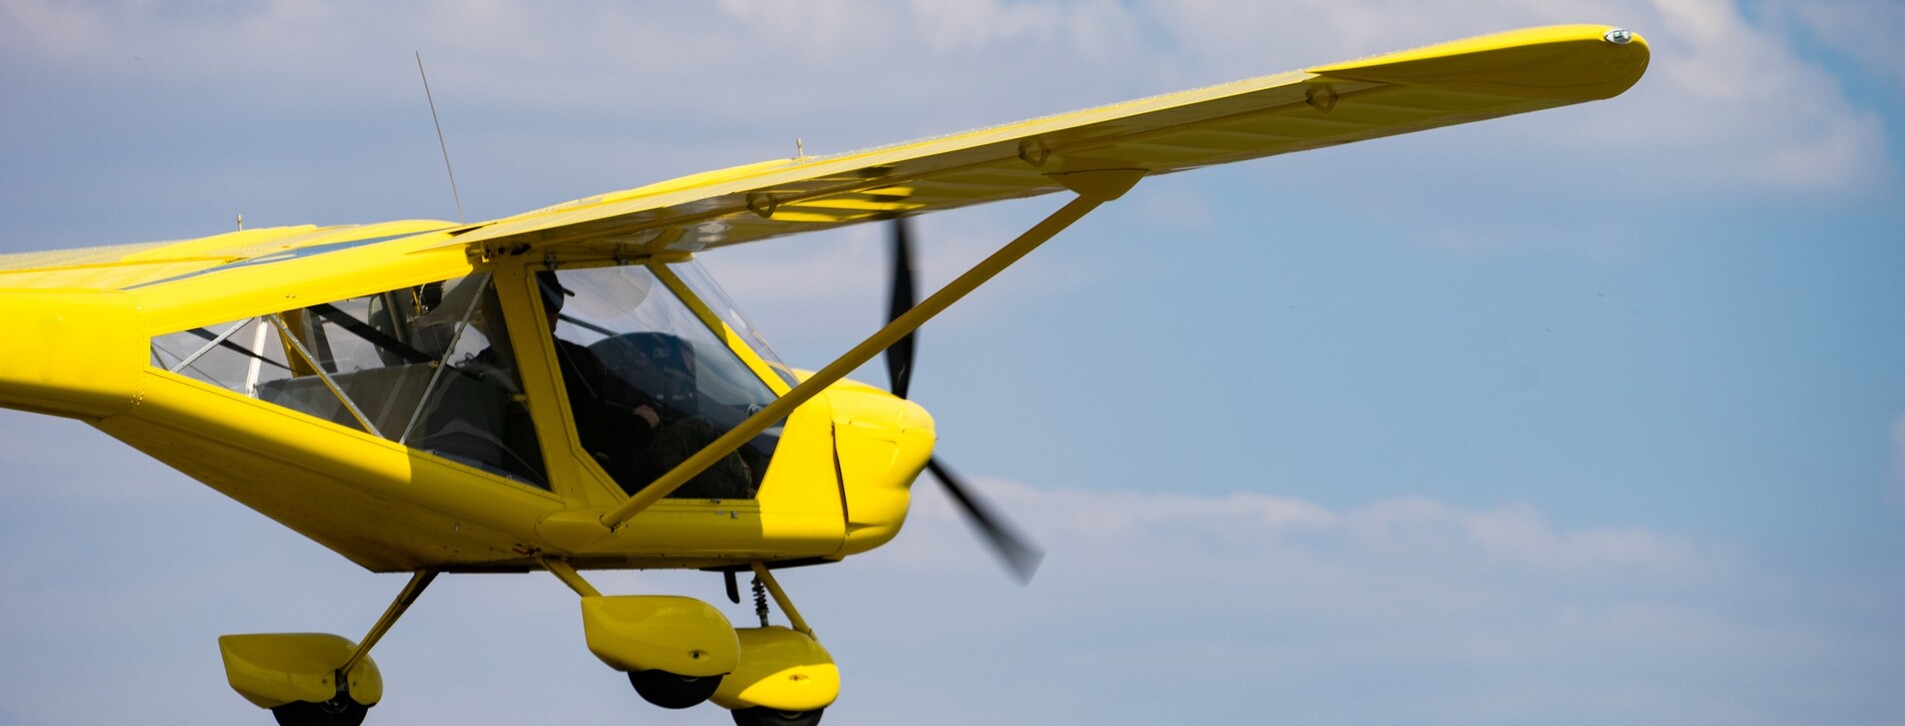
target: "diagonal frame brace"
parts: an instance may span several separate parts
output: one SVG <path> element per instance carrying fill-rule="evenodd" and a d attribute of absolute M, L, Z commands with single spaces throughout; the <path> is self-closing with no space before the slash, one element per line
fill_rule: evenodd
<path fill-rule="evenodd" d="M 346 662 L 336 670 L 340 674 L 349 674 L 354 667 L 367 656 L 372 647 L 377 643 L 403 613 L 419 598 L 423 591 L 439 574 L 439 570 L 431 569 L 419 569 L 414 572 L 412 577 L 399 594 L 362 640 Z M 337 682 L 342 685 L 345 681 L 341 676 Z"/>
<path fill-rule="evenodd" d="M 601 525 L 613 531 L 788 415 L 795 409 L 889 347 L 1103 203 L 1117 198 L 1143 178 L 1144 171 L 1119 169 L 1051 174 L 1055 181 L 1078 193 L 1077 197 L 844 354 L 676 466 L 600 518 Z"/>

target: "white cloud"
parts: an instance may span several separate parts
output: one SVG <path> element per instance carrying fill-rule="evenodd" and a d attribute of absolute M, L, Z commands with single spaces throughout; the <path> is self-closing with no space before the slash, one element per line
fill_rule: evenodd
<path fill-rule="evenodd" d="M 785 571 L 781 579 L 842 665 L 847 686 L 828 723 L 1047 721 L 1088 712 L 1095 723 L 1154 723 L 1177 716 L 1236 721 L 1276 711 L 1358 723 L 1402 718 L 1414 723 L 1806 723 L 1838 702 L 1864 703 L 1846 722 L 1905 706 L 1892 687 L 1905 668 L 1894 632 L 1868 620 L 1905 594 L 1877 585 L 1818 587 L 1803 573 L 1766 573 L 1711 545 L 1643 529 L 1559 526 L 1525 504 L 1474 509 L 1427 497 L 1388 499 L 1348 508 L 1265 494 L 1211 496 L 1040 490 L 982 477 L 974 481 L 1048 548 L 1047 564 L 1032 587 L 1018 588 L 997 572 L 933 485 L 921 483 L 910 522 L 894 544 L 841 565 Z M 149 463 L 121 473 L 172 494 L 124 503 L 41 481 L 27 513 L 10 509 L 0 543 L 35 555 L 0 562 L 0 639 L 19 657 L 0 665 L 0 719 L 45 726 L 125 720 L 245 725 L 266 718 L 226 690 L 211 641 L 218 633 L 318 630 L 354 636 L 374 618 L 403 577 L 369 575 L 226 500 Z M 571 597 L 551 577 L 529 574 L 443 577 L 378 649 L 389 690 L 375 723 L 433 722 L 704 723 L 721 718 L 707 708 L 667 714 L 642 705 L 584 649 Z M 751 619 L 746 607 L 720 602 L 718 579 L 704 573 L 626 573 L 595 576 L 605 591 L 679 593 L 715 601 L 738 623 Z M 138 523 L 140 548 L 72 536 L 77 520 L 119 530 Z M 73 699 L 70 683 L 115 683 L 112 699 Z M 70 462 L 64 473 L 80 479 L 97 474 L 86 462 Z"/>
<path fill-rule="evenodd" d="M 1840 698 L 1866 698 L 1880 681 L 1842 678 L 1844 663 L 1858 659 L 1880 672 L 1897 672 L 1905 663 L 1867 649 L 1859 629 L 1837 615 L 1798 616 L 1798 611 L 1851 607 L 1844 597 L 1798 587 L 1770 589 L 1760 584 L 1767 576 L 1721 548 L 1636 527 L 1559 527 L 1525 504 L 1476 509 L 1422 497 L 1384 500 L 1346 509 L 1261 493 L 1206 496 L 1037 490 L 995 480 L 976 481 L 1048 548 L 1046 566 L 1030 589 L 1017 592 L 987 584 L 992 565 L 937 491 L 921 491 L 902 539 L 857 563 L 866 582 L 886 583 L 884 601 L 899 608 L 969 590 L 985 601 L 939 625 L 996 651 L 1001 643 L 1046 643 L 1045 648 L 1077 647 L 1038 633 L 1087 633 L 1105 639 L 1061 668 L 1089 682 L 1118 676 L 1182 688 L 1169 674 L 1198 672 L 1204 694 L 1234 686 L 1297 711 L 1357 722 L 1409 715 L 1409 722 L 1781 723 Z M 1097 704 L 1140 721 L 1149 707 L 1141 695 L 1104 691 Z M 971 648 L 937 643 L 919 647 L 963 658 Z M 1026 670 L 1058 667 L 1041 649 Z M 1894 600 L 1901 594 L 1877 586 L 1865 595 Z M 1212 714 L 1242 714 L 1229 705 L 1207 706 Z"/>
<path fill-rule="evenodd" d="M 1199 569 L 1196 563 L 1216 551 L 1314 563 L 1348 558 L 1364 563 L 1411 563 L 1422 559 L 1470 562 L 1486 571 L 1552 577 L 1684 574 L 1721 564 L 1716 554 L 1701 551 L 1690 542 L 1635 528 L 1594 528 L 1576 531 L 1559 531 L 1532 507 L 1519 504 L 1469 511 L 1439 500 L 1418 497 L 1380 500 L 1355 509 L 1333 510 L 1313 502 L 1269 495 L 1240 493 L 1222 497 L 1039 490 L 1003 482 L 981 480 L 1016 512 L 1026 512 L 1032 527 L 1065 549 L 1090 553 L 1077 564 L 1093 577 L 1115 572 L 1182 573 Z M 958 549 L 947 544 L 914 549 L 937 556 Z M 922 495 L 929 518 L 936 515 L 937 492 Z M 945 535 L 929 523 L 930 537 Z"/>
<path fill-rule="evenodd" d="M 1884 130 L 1875 112 L 1854 107 L 1833 75 L 1816 61 L 1802 58 L 1782 29 L 1749 21 L 1731 0 L 1607 0 L 1585 3 L 1540 0 L 1440 1 L 1423 3 L 1315 1 L 1244 6 L 1204 0 L 1158 0 L 1152 10 L 1186 49 L 1212 66 L 1247 67 L 1269 54 L 1278 68 L 1379 52 L 1530 25 L 1588 22 L 1616 24 L 1636 30 L 1648 39 L 1654 57 L 1646 78 L 1620 99 L 1510 124 L 1491 125 L 1489 133 L 1468 136 L 1468 145 L 1483 139 L 1541 145 L 1543 156 L 1553 156 L 1556 139 L 1571 140 L 1582 156 L 1620 154 L 1604 173 L 1626 176 L 1629 185 L 1655 195 L 1724 190 L 1844 191 L 1887 178 Z M 1464 144 L 1439 152 L 1456 158 L 1474 151 Z M 1595 167 L 1576 163 L 1565 165 L 1582 174 Z"/>
<path fill-rule="evenodd" d="M 1831 72 L 1799 54 L 1781 27 L 1748 19 L 1731 0 L 1601 0 L 1587 4 L 1532 0 L 1402 2 L 1326 0 L 1244 5 L 1196 0 L 932 3 L 723 3 L 711 6 L 582 4 L 557 13 L 517 2 L 357 7 L 287 0 L 218 13 L 171 13 L 156 5 L 73 6 L 36 0 L 7 0 L 1 36 L 12 53 L 65 67 L 217 82 L 291 102 L 319 90 L 407 99 L 417 92 L 406 67 L 411 49 L 424 51 L 444 92 L 461 103 L 578 114 L 781 125 L 787 137 L 805 136 L 817 151 L 834 151 L 1175 89 L 1534 24 L 1589 21 L 1625 24 L 1649 37 L 1656 57 L 1649 76 L 1624 98 L 1524 124 L 1492 126 L 1488 143 L 1537 134 L 1552 153 L 1558 133 L 1584 156 L 1622 155 L 1612 170 L 1653 193 L 1678 194 L 1690 188 L 1822 191 L 1850 189 L 1888 177 L 1883 129 L 1875 113 L 1854 107 Z M 1866 2 L 1844 6 L 1813 2 L 1793 10 L 1815 33 L 1891 75 L 1902 72 L 1894 45 L 1870 40 L 1905 22 L 1895 5 Z"/>
<path fill-rule="evenodd" d="M 1620 129 L 1628 133 L 1652 133 L 1676 143 L 1695 142 L 1713 149 L 1758 149 L 1735 159 L 1706 158 L 1719 180 L 1736 173 L 1767 187 L 1820 190 L 1873 181 L 1881 177 L 1885 143 L 1882 127 L 1875 113 L 1855 109 L 1846 99 L 1838 81 L 1823 67 L 1797 59 L 1791 40 L 1748 23 L 1730 2 L 1712 0 L 1694 3 L 1660 3 L 1664 40 L 1655 44 L 1662 90 L 1647 96 L 1653 103 Z"/>
<path fill-rule="evenodd" d="M 1905 33 L 1905 5 L 1889 0 L 1814 0 L 1809 2 L 1785 3 L 1778 6 L 1795 17 L 1822 41 L 1858 60 L 1871 71 L 1885 77 L 1898 86 L 1897 90 L 1905 90 L 1905 47 L 1896 41 Z"/>

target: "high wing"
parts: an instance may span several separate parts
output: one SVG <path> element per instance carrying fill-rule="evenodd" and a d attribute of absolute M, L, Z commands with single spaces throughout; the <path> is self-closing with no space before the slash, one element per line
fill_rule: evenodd
<path fill-rule="evenodd" d="M 1393 135 L 1612 97 L 1635 83 L 1648 65 L 1649 49 L 1639 36 L 1607 26 L 1567 25 L 1513 31 L 834 156 L 775 160 L 709 172 L 578 200 L 494 221 L 467 225 L 421 220 L 324 227 L 308 225 L 239 231 L 191 240 L 0 255 L 0 289 L 130 289 L 246 265 L 261 264 L 403 238 L 406 251 L 463 245 L 476 258 L 571 246 L 634 255 L 712 248 L 860 222 L 1061 191 L 1063 174 L 1102 170 L 1135 170 L 1152 175 Z"/>
<path fill-rule="evenodd" d="M 449 222 L 414 220 L 375 224 L 322 227 L 307 225 L 244 230 L 195 239 L 0 255 L 0 289 L 126 290 L 238 265 L 259 264 L 431 232 L 455 226 Z"/>
<path fill-rule="evenodd" d="M 560 245 L 608 246 L 627 253 L 694 250 L 736 244 L 856 222 L 1043 194 L 1065 189 L 1053 175 L 1115 168 L 1159 174 L 1504 116 L 1619 95 L 1640 78 L 1650 55 L 1640 36 L 1608 26 L 1569 25 L 1519 30 L 1159 96 L 901 144 L 832 156 L 771 161 L 705 173 L 560 204 L 473 228 L 456 239 L 488 254 L 507 254 Z"/>

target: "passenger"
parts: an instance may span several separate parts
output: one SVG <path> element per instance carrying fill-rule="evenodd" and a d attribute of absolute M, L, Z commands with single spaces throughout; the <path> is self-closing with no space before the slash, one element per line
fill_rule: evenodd
<path fill-rule="evenodd" d="M 454 329 L 459 322 L 442 316 L 430 317 L 427 312 L 410 321 L 410 331 L 418 345 L 449 365 L 430 398 L 412 445 L 451 459 L 548 489 L 546 473 L 530 417 L 519 396 L 522 390 L 506 332 L 502 328 L 500 302 L 486 278 L 464 284 L 481 288 L 472 311 L 467 302 L 453 306 L 454 314 L 467 314 L 471 337 L 478 336 L 490 344 L 483 351 L 459 361 L 451 361 L 449 346 L 456 336 Z M 440 311 L 440 285 L 435 293 L 424 287 L 419 298 L 430 299 L 426 311 Z M 467 288 L 458 288 L 461 294 L 468 295 Z"/>

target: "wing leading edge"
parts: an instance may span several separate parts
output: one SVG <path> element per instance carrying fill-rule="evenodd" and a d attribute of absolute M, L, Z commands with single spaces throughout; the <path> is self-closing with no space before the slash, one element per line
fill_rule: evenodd
<path fill-rule="evenodd" d="M 1118 168 L 1160 174 L 1499 117 L 1616 96 L 1638 81 L 1649 60 L 1648 46 L 1638 35 L 1608 26 L 1568 25 L 1519 30 L 1159 96 L 835 156 L 782 160 L 720 170 L 561 204 L 476 227 L 457 239 L 488 255 L 571 245 L 613 248 L 630 253 L 701 249 L 736 244 L 856 222 L 1049 193 L 1065 188 L 1052 175 Z"/>

